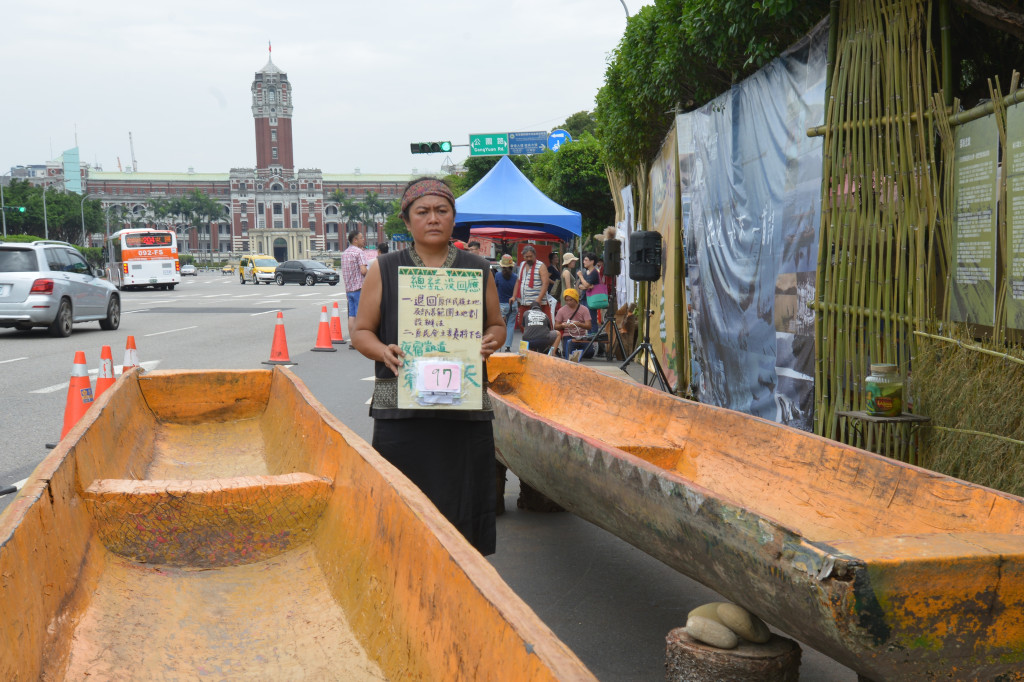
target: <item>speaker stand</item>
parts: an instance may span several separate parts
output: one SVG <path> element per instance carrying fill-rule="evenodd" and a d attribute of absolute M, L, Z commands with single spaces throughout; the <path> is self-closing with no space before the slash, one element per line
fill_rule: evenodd
<path fill-rule="evenodd" d="M 643 342 L 638 345 L 627 359 L 621 364 L 620 369 L 625 371 L 628 365 L 642 352 L 645 356 L 642 364 L 644 375 L 643 382 L 645 386 L 653 386 L 656 378 L 660 384 L 662 391 L 671 392 L 667 378 L 650 342 L 650 318 L 654 311 L 650 307 L 650 288 L 651 282 L 647 280 L 645 301 L 647 305 L 645 313 Z M 648 360 L 654 363 L 654 371 L 649 383 Z"/>
<path fill-rule="evenodd" d="M 590 349 L 598 340 L 603 332 L 610 327 L 612 333 L 608 338 L 606 352 L 606 359 L 610 362 L 615 359 L 612 341 L 613 336 L 623 357 L 626 357 L 626 355 L 619 331 L 614 323 L 614 311 L 618 310 L 615 290 L 609 292 L 609 308 L 607 309 L 609 313 L 597 332 L 583 349 L 581 355 L 581 359 L 585 356 Z"/>

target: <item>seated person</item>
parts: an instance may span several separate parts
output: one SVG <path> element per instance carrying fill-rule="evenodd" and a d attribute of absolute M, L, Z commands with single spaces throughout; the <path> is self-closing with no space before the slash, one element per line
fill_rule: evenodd
<path fill-rule="evenodd" d="M 563 292 L 563 304 L 558 310 L 555 316 L 555 330 L 561 333 L 562 341 L 562 356 L 569 359 L 573 351 L 584 349 L 589 343 L 585 337 L 591 328 L 592 322 L 589 309 L 579 303 L 579 292 L 571 287 Z M 596 352 L 596 343 L 591 345 L 586 357 L 592 357 Z"/>
<path fill-rule="evenodd" d="M 552 354 L 557 347 L 560 334 L 551 328 L 551 320 L 538 301 L 534 301 L 523 315 L 523 329 L 522 340 L 528 343 L 529 350 Z"/>

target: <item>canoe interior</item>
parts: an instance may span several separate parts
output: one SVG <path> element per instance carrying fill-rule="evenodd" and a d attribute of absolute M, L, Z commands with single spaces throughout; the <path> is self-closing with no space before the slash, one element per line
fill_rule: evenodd
<path fill-rule="evenodd" d="M 934 473 L 741 413 L 686 401 L 633 384 L 578 370 L 567 364 L 529 357 L 536 370 L 527 372 L 522 356 L 500 355 L 488 363 L 492 391 L 509 403 L 633 456 L 716 496 L 753 510 L 811 541 L 829 544 L 856 541 L 862 551 L 891 552 L 887 538 L 925 534 L 987 533 L 1024 536 L 1024 499 Z"/>
<path fill-rule="evenodd" d="M 566 508 L 755 612 L 770 623 L 872 679 L 1024 679 L 1024 499 L 928 471 L 748 415 L 684 400 L 537 353 L 493 355 L 487 362 L 499 455 L 521 479 Z"/>
<path fill-rule="evenodd" d="M 0 679 L 15 680 L 131 677 L 153 679 L 193 677 L 272 679 L 593 679 L 589 672 L 511 591 L 414 486 L 318 404 L 290 372 L 277 370 L 130 373 L 105 394 L 40 466 L 0 519 L 0 601 L 6 608 L 0 623 Z"/>

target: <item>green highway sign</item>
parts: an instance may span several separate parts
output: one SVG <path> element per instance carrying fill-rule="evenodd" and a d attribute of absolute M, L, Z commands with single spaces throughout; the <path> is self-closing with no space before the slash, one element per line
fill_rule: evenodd
<path fill-rule="evenodd" d="M 507 133 L 491 133 L 487 134 L 470 134 L 469 138 L 470 156 L 501 155 L 507 155 L 509 152 Z"/>

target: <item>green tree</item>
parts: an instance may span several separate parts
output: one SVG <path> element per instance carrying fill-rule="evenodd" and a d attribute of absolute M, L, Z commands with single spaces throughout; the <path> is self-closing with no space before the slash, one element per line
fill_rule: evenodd
<path fill-rule="evenodd" d="M 563 145 L 558 152 L 545 154 L 545 169 L 549 174 L 547 194 L 550 198 L 566 208 L 580 212 L 582 217 L 584 240 L 600 233 L 608 226 L 614 224 L 614 204 L 611 197 L 606 173 L 604 152 L 601 144 L 593 135 L 585 132 L 579 140 Z"/>
<path fill-rule="evenodd" d="M 581 138 L 584 132 L 587 132 L 596 135 L 597 127 L 597 123 L 593 113 L 586 111 L 581 111 L 573 114 L 567 118 L 560 128 L 568 132 L 573 139 L 577 140 Z"/>

